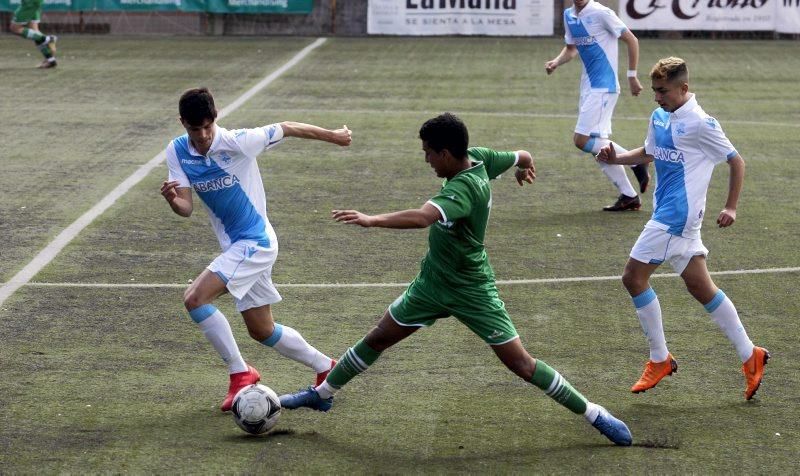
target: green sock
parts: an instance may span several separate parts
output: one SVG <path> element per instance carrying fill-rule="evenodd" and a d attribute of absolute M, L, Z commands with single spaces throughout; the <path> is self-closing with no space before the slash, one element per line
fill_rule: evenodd
<path fill-rule="evenodd" d="M 331 371 L 326 380 L 330 385 L 336 388 L 340 388 L 346 384 L 357 375 L 363 372 L 378 359 L 381 353 L 376 351 L 370 347 L 362 339 L 346 351 L 342 356 L 335 367 Z"/>
<path fill-rule="evenodd" d="M 49 58 L 53 57 L 52 51 L 49 47 L 48 45 L 39 45 L 38 47 L 40 51 L 46 59 L 51 59 Z"/>
<path fill-rule="evenodd" d="M 37 45 L 45 41 L 46 36 L 37 31 L 29 28 L 23 28 L 21 35 L 22 37 L 33 40 Z"/>
<path fill-rule="evenodd" d="M 533 376 L 531 382 L 546 393 L 550 397 L 573 412 L 579 414 L 585 414 L 587 407 L 587 401 L 585 397 L 573 388 L 567 380 L 541 360 L 537 360 Z"/>

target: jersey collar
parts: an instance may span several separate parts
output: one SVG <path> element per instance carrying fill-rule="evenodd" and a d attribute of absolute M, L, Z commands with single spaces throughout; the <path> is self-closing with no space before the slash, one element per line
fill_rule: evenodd
<path fill-rule="evenodd" d="M 579 12 L 578 13 L 574 5 L 571 8 L 573 17 L 580 17 L 585 15 L 589 10 L 593 9 L 595 2 L 594 0 L 589 0 L 584 8 Z"/>
<path fill-rule="evenodd" d="M 222 129 L 215 123 L 214 136 L 212 143 L 206 156 L 210 156 L 215 149 L 219 143 Z M 194 156 L 205 157 L 196 150 L 193 145 L 191 139 L 187 140 L 189 153 Z"/>
<path fill-rule="evenodd" d="M 698 104 L 694 93 L 689 93 L 689 99 L 682 106 L 675 110 L 672 114 L 676 117 L 680 117 L 684 116 L 694 109 Z"/>

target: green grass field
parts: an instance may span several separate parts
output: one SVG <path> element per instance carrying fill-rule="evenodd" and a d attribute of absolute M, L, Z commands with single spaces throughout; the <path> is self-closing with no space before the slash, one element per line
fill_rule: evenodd
<path fill-rule="evenodd" d="M 774 354 L 757 399 L 745 403 L 740 365 L 732 346 L 674 276 L 652 279 L 663 308 L 667 339 L 680 371 L 643 395 L 628 393 L 647 357 L 647 347 L 628 296 L 619 279 L 501 284 L 500 291 L 528 350 L 560 371 L 588 398 L 609 408 L 632 427 L 634 447 L 618 449 L 583 421 L 504 369 L 481 340 L 450 318 L 397 345 L 339 394 L 332 412 L 285 411 L 276 429 L 262 438 L 245 435 L 217 407 L 228 385 L 224 366 L 182 308 L 182 289 L 219 251 L 202 209 L 189 220 L 173 215 L 157 190 L 167 171 L 162 164 L 77 236 L 52 262 L 0 306 L 0 473 L 281 473 L 306 474 L 497 473 L 722 473 L 795 474 L 800 451 L 797 273 L 774 270 L 800 266 L 796 242 L 800 212 L 796 159 L 800 114 L 794 94 L 800 63 L 800 43 L 769 41 L 642 41 L 641 72 L 667 54 L 687 58 L 699 102 L 719 120 L 749 166 L 736 225 L 720 231 L 712 221 L 725 202 L 727 167 L 719 166 L 712 181 L 704 238 L 712 271 L 744 271 L 714 278 L 733 300 L 752 339 Z M 285 300 L 274 307 L 276 319 L 301 331 L 320 350 L 336 357 L 362 336 L 414 275 L 426 247 L 426 231 L 367 230 L 333 223 L 328 211 L 344 207 L 379 212 L 419 206 L 437 191 L 440 182 L 424 161 L 416 131 L 424 120 L 448 109 L 462 116 L 470 128 L 472 145 L 531 150 L 537 161 L 537 182 L 520 189 L 509 175 L 496 182 L 487 246 L 499 281 L 617 276 L 653 205 L 648 193 L 642 211 L 610 216 L 598 210 L 614 198 L 613 190 L 589 157 L 571 146 L 580 66 L 576 61 L 547 78 L 541 65 L 562 47 L 559 39 L 471 39 L 337 38 L 327 42 L 220 123 L 229 129 L 292 120 L 354 130 L 350 149 L 293 140 L 262 156 L 260 163 L 281 251 L 273 276 Z M 36 49 L 21 39 L 2 35 L 0 45 L 0 129 L 1 133 L 0 283 L 8 282 L 54 237 L 178 135 L 177 98 L 183 89 L 206 84 L 224 107 L 311 42 L 310 38 L 108 38 L 65 36 L 59 43 L 59 69 L 36 71 Z M 311 371 L 250 340 L 229 296 L 218 302 L 230 320 L 244 357 L 262 372 L 263 382 L 282 394 L 311 383 Z M 653 102 L 645 80 L 640 98 L 622 95 L 614 115 L 615 140 L 630 148 L 642 143 Z M 312 287 L 321 283 L 385 283 L 381 286 Z M 106 287 L 71 286 L 75 283 L 96 283 Z"/>

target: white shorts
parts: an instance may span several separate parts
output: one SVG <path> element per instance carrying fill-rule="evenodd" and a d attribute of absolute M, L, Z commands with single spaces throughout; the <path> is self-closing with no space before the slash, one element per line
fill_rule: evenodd
<path fill-rule="evenodd" d="M 582 135 L 595 137 L 608 138 L 612 132 L 611 121 L 615 106 L 619 97 L 619 93 L 613 93 L 594 91 L 590 91 L 581 95 L 579 102 L 579 111 L 577 123 L 575 127 L 575 132 Z"/>
<path fill-rule="evenodd" d="M 673 235 L 655 225 L 648 223 L 634 245 L 630 253 L 630 257 L 641 262 L 651 264 L 660 264 L 667 260 L 677 274 L 681 274 L 694 256 L 707 256 L 708 252 L 700 238 L 689 238 Z"/>
<path fill-rule="evenodd" d="M 268 248 L 260 247 L 255 240 L 242 240 L 233 244 L 209 264 L 207 269 L 219 276 L 226 284 L 227 289 L 234 298 L 237 308 L 241 312 L 249 309 L 279 302 L 282 298 L 273 284 L 271 277 L 272 267 L 277 257 L 277 247 Z"/>

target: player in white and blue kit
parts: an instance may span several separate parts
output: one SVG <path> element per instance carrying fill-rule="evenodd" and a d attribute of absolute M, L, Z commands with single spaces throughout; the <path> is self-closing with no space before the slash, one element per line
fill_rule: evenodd
<path fill-rule="evenodd" d="M 683 279 L 691 295 L 699 301 L 733 344 L 743 364 L 742 370 L 746 380 L 745 399 L 751 399 L 760 386 L 765 365 L 771 356 L 766 349 L 754 346 L 743 327 L 733 302 L 711 281 L 706 262 L 707 250 L 701 241 L 700 230 L 705 213 L 706 197 L 713 169 L 718 164 L 727 162 L 730 171 L 727 202 L 716 220 L 721 228 L 734 224 L 746 164 L 725 135 L 719 123 L 698 105 L 695 95 L 688 90 L 688 70 L 683 59 L 671 57 L 660 60 L 651 71 L 652 88 L 659 106 L 651 116 L 644 146 L 618 155 L 613 144 L 602 148 L 597 157 L 599 162 L 628 165 L 655 162 L 657 182 L 654 198 L 654 212 L 632 249 L 623 274 L 623 283 L 631 296 L 641 325 L 650 346 L 650 358 L 641 377 L 630 390 L 635 393 L 643 392 L 655 386 L 659 381 L 677 370 L 677 363 L 666 347 L 659 300 L 649 283 L 649 278 L 659 265 L 667 261 Z"/>
<path fill-rule="evenodd" d="M 630 90 L 633 96 L 638 96 L 642 89 L 636 73 L 639 51 L 638 40 L 613 11 L 593 0 L 574 0 L 573 7 L 567 8 L 563 14 L 565 33 L 565 46 L 557 57 L 545 63 L 545 70 L 549 76 L 557 67 L 572 60 L 576 56 L 580 56 L 583 67 L 580 86 L 579 114 L 573 137 L 573 141 L 576 147 L 593 155 L 610 142 L 612 115 L 620 93 L 620 85 L 617 77 L 618 51 L 618 39 L 627 44 L 628 60 L 628 70 L 627 74 Z M 623 166 L 600 163 L 602 171 L 618 190 L 619 196 L 614 204 L 604 207 L 605 211 L 639 210 L 642 202 L 628 178 Z M 648 165 L 644 164 L 633 168 L 641 193 L 645 192 L 649 183 Z M 615 144 L 617 150 L 625 151 L 619 145 Z"/>
<path fill-rule="evenodd" d="M 321 140 L 343 146 L 351 144 L 351 132 L 346 128 L 329 130 L 302 123 L 286 122 L 250 129 L 228 130 L 216 125 L 217 113 L 211 93 L 205 88 L 187 90 L 179 100 L 180 121 L 188 133 L 171 141 L 166 149 L 169 178 L 161 187 L 161 193 L 176 214 L 189 218 L 193 210 L 192 188 L 202 201 L 223 251 L 192 283 L 184 294 L 184 304 L 189 313 L 227 365 L 230 376 L 228 393 L 221 406 L 222 411 L 230 410 L 233 398 L 238 390 L 259 380 L 260 374 L 243 360 L 226 317 L 211 303 L 221 294 L 230 293 L 243 317 L 251 337 L 283 355 L 313 368 L 317 375 L 317 384 L 324 380 L 335 361 L 308 344 L 296 330 L 274 322 L 270 306 L 282 299 L 271 280 L 271 273 L 278 251 L 277 237 L 267 217 L 265 193 L 256 157 L 289 137 Z"/>

